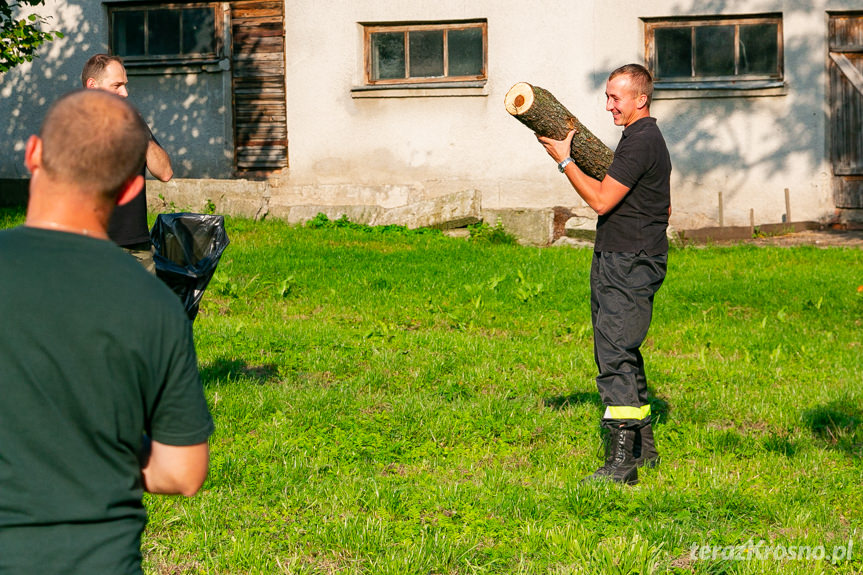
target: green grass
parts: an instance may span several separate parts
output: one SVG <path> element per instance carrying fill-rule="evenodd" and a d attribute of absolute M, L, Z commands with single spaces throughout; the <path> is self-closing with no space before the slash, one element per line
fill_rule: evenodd
<path fill-rule="evenodd" d="M 589 249 L 526 247 L 354 226 L 290 227 L 280 222 L 228 219 L 229 246 L 203 299 L 195 328 L 202 375 L 216 424 L 209 478 L 196 498 L 146 497 L 151 519 L 143 543 L 147 573 L 447 574 L 680 573 L 857 573 L 863 571 L 863 309 L 863 249 L 719 247 L 673 249 L 645 352 L 662 466 L 642 473 L 636 488 L 578 483 L 600 465 L 598 423 L 602 408 L 595 387 L 589 308 Z M 853 542 L 852 560 L 829 561 L 833 548 Z M 812 549 L 807 559 L 774 559 L 802 546 Z M 748 547 L 769 557 L 742 561 Z M 822 545 L 829 559 L 815 559 Z"/>

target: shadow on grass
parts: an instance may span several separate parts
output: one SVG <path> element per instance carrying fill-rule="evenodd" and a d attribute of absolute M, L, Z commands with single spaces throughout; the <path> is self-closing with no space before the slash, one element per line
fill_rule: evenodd
<path fill-rule="evenodd" d="M 863 409 L 855 403 L 850 401 L 835 401 L 803 412 L 803 421 L 815 435 L 831 448 L 837 449 L 856 457 L 863 457 Z"/>
<path fill-rule="evenodd" d="M 588 403 L 600 408 L 604 407 L 598 392 L 576 392 L 576 393 L 545 398 L 543 402 L 545 406 L 558 411 L 569 409 L 570 405 Z"/>
<path fill-rule="evenodd" d="M 265 384 L 278 379 L 278 365 L 272 364 L 250 365 L 241 360 L 220 358 L 199 369 L 201 377 L 205 386 L 230 382 L 231 380 L 246 379 L 258 384 Z"/>
<path fill-rule="evenodd" d="M 789 436 L 787 432 L 774 432 L 762 440 L 762 445 L 763 449 L 769 452 L 774 453 L 788 457 L 793 457 L 797 454 L 798 446 Z"/>

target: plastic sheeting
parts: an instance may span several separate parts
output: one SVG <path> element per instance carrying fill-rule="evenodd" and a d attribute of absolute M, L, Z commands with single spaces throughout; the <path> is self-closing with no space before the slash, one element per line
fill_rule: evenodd
<path fill-rule="evenodd" d="M 224 225 L 224 217 L 219 215 L 188 213 L 175 213 L 171 214 L 159 214 L 150 233 L 155 252 L 154 258 L 157 275 L 164 282 L 180 297 L 190 320 L 194 320 L 198 312 L 199 305 L 207 286 L 214 274 L 221 256 L 229 241 Z"/>

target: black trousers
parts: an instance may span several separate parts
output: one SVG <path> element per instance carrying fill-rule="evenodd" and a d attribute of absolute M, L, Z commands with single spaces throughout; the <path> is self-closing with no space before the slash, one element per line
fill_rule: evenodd
<path fill-rule="evenodd" d="M 595 252 L 592 260 L 590 284 L 592 320 L 594 332 L 594 354 L 599 373 L 596 380 L 599 393 L 606 409 L 602 419 L 603 427 L 640 427 L 650 422 L 650 409 L 647 393 L 647 381 L 640 347 L 647 335 L 652 317 L 654 296 L 663 283 L 667 268 L 667 254 L 648 256 L 644 253 Z"/>

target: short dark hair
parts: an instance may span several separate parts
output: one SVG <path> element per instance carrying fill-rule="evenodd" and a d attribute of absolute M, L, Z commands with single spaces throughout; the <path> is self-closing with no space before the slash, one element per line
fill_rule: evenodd
<path fill-rule="evenodd" d="M 114 200 L 124 184 L 143 170 L 150 132 L 136 109 L 118 96 L 104 91 L 82 89 L 67 94 L 55 102 L 46 115 L 39 134 L 42 142 L 42 166 L 48 176 L 55 180 L 76 186 L 110 201 Z"/>
<path fill-rule="evenodd" d="M 641 65 L 632 63 L 622 66 L 612 71 L 608 78 L 610 80 L 618 76 L 623 75 L 630 76 L 633 87 L 637 90 L 638 94 L 645 94 L 647 97 L 647 105 L 649 106 L 652 100 L 653 88 L 653 79 L 651 74 L 648 69 Z"/>
<path fill-rule="evenodd" d="M 81 78 L 82 86 L 86 87 L 88 78 L 92 78 L 97 81 L 101 79 L 108 65 L 112 62 L 116 62 L 123 66 L 123 60 L 118 56 L 100 53 L 94 55 L 88 59 L 83 68 Z"/>

